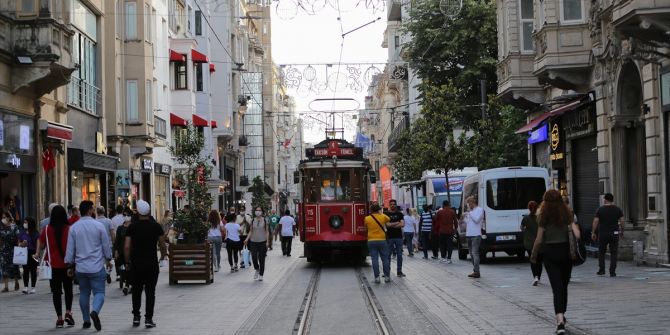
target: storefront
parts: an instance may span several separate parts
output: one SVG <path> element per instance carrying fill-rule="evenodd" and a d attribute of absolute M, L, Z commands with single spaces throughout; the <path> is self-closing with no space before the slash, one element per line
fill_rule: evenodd
<path fill-rule="evenodd" d="M 563 130 L 561 117 L 550 121 L 548 125 L 549 138 L 548 142 L 549 150 L 549 159 L 551 163 L 551 176 L 552 187 L 560 191 L 563 196 L 567 196 L 566 164 L 565 136 Z"/>
<path fill-rule="evenodd" d="M 171 198 L 170 194 L 171 186 L 170 180 L 172 169 L 170 165 L 155 163 L 154 166 L 154 184 L 155 200 L 153 204 L 154 210 L 154 215 L 157 220 L 162 219 L 165 211 L 170 209 L 170 202 Z"/>
<path fill-rule="evenodd" d="M 531 131 L 528 139 L 528 143 L 531 147 L 532 161 L 532 166 L 541 167 L 549 169 L 550 167 L 549 151 L 548 134 L 548 125 L 545 123 L 535 130 Z"/>
<path fill-rule="evenodd" d="M 35 175 L 37 166 L 35 138 L 35 121 L 30 118 L 0 110 L 0 198 L 2 202 L 2 208 L 9 211 L 17 219 L 21 219 L 27 216 L 35 217 L 37 209 L 36 184 Z"/>
<path fill-rule="evenodd" d="M 120 169 L 115 171 L 115 183 L 114 181 L 115 189 L 115 206 L 131 207 L 129 206 L 134 200 L 131 193 L 131 178 L 129 170 Z"/>
<path fill-rule="evenodd" d="M 140 158 L 140 169 L 132 169 L 132 176 L 131 195 L 134 200 L 144 200 L 150 203 L 153 201 L 152 197 L 151 178 L 154 166 L 151 158 Z M 131 201 L 131 208 L 135 207 L 135 201 Z"/>
<path fill-rule="evenodd" d="M 116 203 L 110 196 L 110 187 L 115 184 L 114 179 L 118 161 L 116 157 L 85 151 L 81 149 L 72 148 L 68 148 L 68 179 L 70 187 L 68 199 L 69 204 L 79 205 L 81 201 L 86 200 L 92 201 L 97 206 L 101 205 L 108 208 Z"/>

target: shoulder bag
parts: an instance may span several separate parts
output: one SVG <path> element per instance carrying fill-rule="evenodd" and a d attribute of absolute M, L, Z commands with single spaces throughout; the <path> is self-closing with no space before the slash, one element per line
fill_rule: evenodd
<path fill-rule="evenodd" d="M 578 266 L 582 264 L 586 261 L 586 251 L 585 244 L 581 238 L 577 238 L 574 233 L 571 226 L 568 224 L 568 238 L 570 250 L 570 254 L 571 260 L 573 266 Z"/>
<path fill-rule="evenodd" d="M 48 231 L 49 225 L 47 225 L 44 231 L 46 243 L 46 250 L 42 256 L 39 268 L 40 275 L 40 279 L 45 280 L 52 280 L 52 273 L 50 253 L 49 240 Z M 46 261 L 45 259 L 46 256 Z"/>
<path fill-rule="evenodd" d="M 384 233 L 386 239 L 388 239 L 387 232 L 387 231 L 386 227 L 379 222 L 373 214 L 370 214 L 370 215 L 376 223 L 377 223 Z"/>

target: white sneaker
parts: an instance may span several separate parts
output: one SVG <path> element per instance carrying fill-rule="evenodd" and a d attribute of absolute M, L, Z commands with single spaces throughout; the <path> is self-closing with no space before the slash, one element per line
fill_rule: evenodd
<path fill-rule="evenodd" d="M 446 263 L 448 264 L 452 264 L 452 261 L 449 259 L 447 259 Z"/>
<path fill-rule="evenodd" d="M 445 258 L 441 258 L 443 259 L 440 259 L 440 263 L 446 263 L 447 262 Z"/>
<path fill-rule="evenodd" d="M 254 280 L 258 280 L 259 278 L 259 272 L 257 271 L 255 271 L 254 278 Z"/>
<path fill-rule="evenodd" d="M 35 288 L 31 288 L 29 292 L 29 294 L 35 294 L 36 292 Z"/>
<path fill-rule="evenodd" d="M 25 287 L 22 291 L 23 294 L 28 294 L 29 292 L 29 291 L 28 287 Z"/>
<path fill-rule="evenodd" d="M 263 276 L 259 276 L 258 279 L 258 281 L 263 281 Z"/>
<path fill-rule="evenodd" d="M 533 281 L 532 286 L 538 286 L 539 280 L 540 279 L 536 276 Z"/>
<path fill-rule="evenodd" d="M 380 283 L 381 281 L 379 277 L 375 277 L 374 282 L 376 283 Z"/>

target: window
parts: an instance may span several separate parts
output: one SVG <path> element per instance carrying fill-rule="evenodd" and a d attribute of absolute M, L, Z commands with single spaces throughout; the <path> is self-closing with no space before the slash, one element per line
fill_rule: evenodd
<path fill-rule="evenodd" d="M 137 19 L 136 2 L 126 2 L 126 27 L 125 25 L 126 39 L 129 40 L 133 40 L 137 39 Z"/>
<path fill-rule="evenodd" d="M 488 180 L 486 184 L 486 206 L 495 210 L 515 210 L 527 208 L 528 202 L 532 200 L 540 203 L 545 190 L 545 180 L 542 178 L 502 178 L 496 179 Z"/>
<path fill-rule="evenodd" d="M 174 89 L 177 90 L 188 89 L 187 80 L 187 68 L 185 60 L 184 62 L 173 62 L 174 66 Z"/>
<path fill-rule="evenodd" d="M 187 23 L 187 31 L 190 32 L 191 32 L 191 23 L 192 9 L 189 5 L 188 7 L 187 14 L 187 19 L 186 17 Z"/>
<path fill-rule="evenodd" d="M 152 23 L 151 8 L 147 3 L 145 6 L 144 19 L 145 17 L 144 24 L 144 40 L 150 43 L 153 42 L 152 29 Z"/>
<path fill-rule="evenodd" d="M 305 172 L 305 190 L 308 192 L 307 201 L 313 203 L 319 201 L 360 201 L 364 199 L 365 185 L 365 179 L 363 173 L 360 169 L 335 169 L 331 170 L 323 169 L 307 169 Z"/>
<path fill-rule="evenodd" d="M 97 82 L 97 49 L 95 41 L 88 37 L 90 35 L 95 35 L 95 31 L 84 33 L 75 28 L 72 38 L 72 49 L 71 53 L 73 62 L 79 65 L 79 68 L 73 72 L 71 81 L 68 85 L 68 104 L 93 114 L 98 115 L 98 104 L 100 101 L 100 91 L 96 84 Z"/>
<path fill-rule="evenodd" d="M 395 37 L 394 35 L 394 47 L 396 51 L 400 48 L 400 36 L 396 35 Z"/>
<path fill-rule="evenodd" d="M 168 10 L 168 14 L 169 26 L 170 30 L 174 32 L 177 32 L 178 18 L 177 4 L 176 0 L 169 0 L 168 6 L 169 6 Z"/>
<path fill-rule="evenodd" d="M 538 9 L 539 15 L 539 27 L 543 27 L 544 26 L 546 22 L 545 9 L 545 5 L 544 0 L 539 0 L 539 11 Z"/>
<path fill-rule="evenodd" d="M 123 4 L 123 1 L 119 0 L 117 0 L 115 8 L 116 12 L 115 20 L 116 18 L 115 25 L 116 23 L 115 32 L 117 37 L 121 37 L 122 33 L 123 18 L 122 14 L 123 12 L 122 8 Z"/>
<path fill-rule="evenodd" d="M 198 35 L 202 35 L 202 12 L 198 10 L 199 11 L 195 11 L 195 34 Z"/>
<path fill-rule="evenodd" d="M 167 126 L 167 122 L 161 118 L 157 117 L 159 116 L 154 116 L 154 131 L 157 137 L 163 138 L 164 139 L 166 138 Z"/>
<path fill-rule="evenodd" d="M 38 11 L 38 7 L 37 0 L 18 0 L 17 3 L 17 16 L 21 17 L 32 16 L 36 16 Z"/>
<path fill-rule="evenodd" d="M 520 19 L 521 39 L 521 44 L 520 46 L 522 51 L 533 51 L 533 44 L 532 35 L 534 27 L 533 12 L 533 0 L 520 0 L 520 11 L 519 15 Z"/>
<path fill-rule="evenodd" d="M 562 0 L 561 5 L 562 21 L 569 23 L 569 22 L 582 21 L 582 0 Z"/>
<path fill-rule="evenodd" d="M 139 122 L 138 103 L 138 85 L 137 80 L 126 80 L 126 100 L 127 122 Z"/>
<path fill-rule="evenodd" d="M 203 74 L 203 63 L 198 63 L 195 65 L 196 81 L 196 91 L 200 92 L 203 91 L 204 87 Z"/>
<path fill-rule="evenodd" d="M 117 124 L 121 122 L 121 117 L 123 108 L 122 105 L 122 98 L 123 96 L 121 92 L 121 80 L 118 76 L 116 79 L 115 88 L 116 110 L 115 109 L 116 115 L 116 120 Z"/>
<path fill-rule="evenodd" d="M 145 101 L 146 117 L 147 123 L 149 123 L 153 121 L 153 95 L 152 82 L 151 80 L 147 80 L 145 84 Z"/>

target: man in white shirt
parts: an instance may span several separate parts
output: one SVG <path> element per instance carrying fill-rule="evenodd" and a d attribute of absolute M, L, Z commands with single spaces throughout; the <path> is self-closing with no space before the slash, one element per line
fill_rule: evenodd
<path fill-rule="evenodd" d="M 409 257 L 414 257 L 414 248 L 413 241 L 414 237 L 418 232 L 418 221 L 411 214 L 411 208 L 408 207 L 406 210 L 406 215 L 404 216 L 404 220 L 405 224 L 403 228 L 404 242 L 408 250 Z"/>
<path fill-rule="evenodd" d="M 291 248 L 293 236 L 296 231 L 296 223 L 294 219 L 290 214 L 290 210 L 286 210 L 284 216 L 280 219 L 279 224 L 281 226 L 281 230 L 280 234 L 282 254 L 289 257 L 291 256 Z"/>
<path fill-rule="evenodd" d="M 124 208 L 120 205 L 116 207 L 115 215 L 111 218 L 111 224 L 112 236 L 115 236 L 116 229 L 120 226 L 124 224 L 125 220 L 125 218 L 123 214 Z"/>
<path fill-rule="evenodd" d="M 477 206 L 477 201 L 472 195 L 466 199 L 466 203 L 469 209 L 469 211 L 464 214 L 464 220 L 466 224 L 466 236 L 468 244 L 468 249 L 471 255 L 471 259 L 473 264 L 473 272 L 467 276 L 470 278 L 480 278 L 480 271 L 479 267 L 480 261 L 480 247 L 482 239 L 482 226 L 484 219 L 484 211 L 481 207 Z"/>

